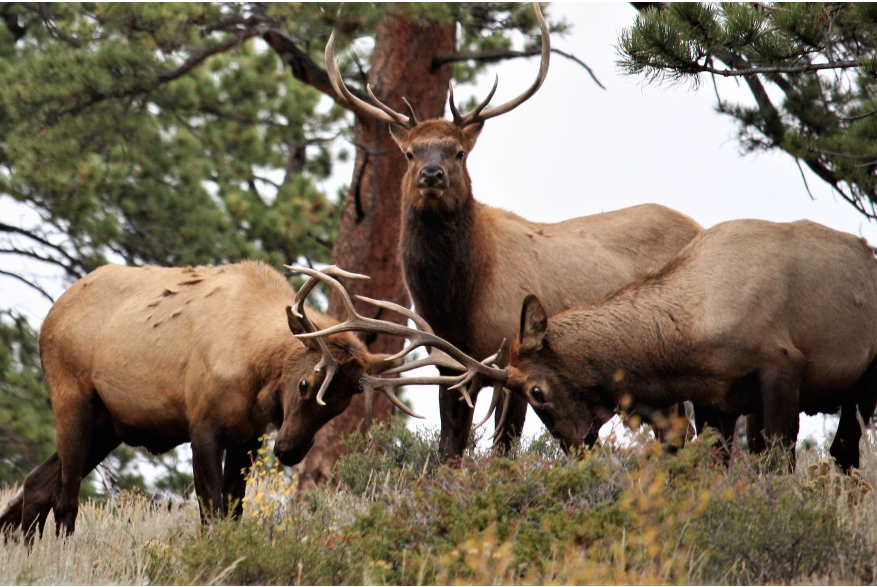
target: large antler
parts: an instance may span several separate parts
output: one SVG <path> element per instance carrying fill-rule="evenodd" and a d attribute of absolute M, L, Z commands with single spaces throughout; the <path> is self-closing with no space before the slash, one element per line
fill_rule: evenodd
<path fill-rule="evenodd" d="M 535 94 L 541 86 L 547 75 L 551 51 L 549 29 L 537 2 L 532 3 L 541 31 L 541 60 L 539 72 L 536 81 L 523 93 L 514 99 L 499 106 L 485 109 L 495 93 L 498 83 L 498 75 L 488 96 L 469 113 L 461 115 L 454 102 L 452 85 L 450 86 L 449 103 L 453 115 L 454 123 L 461 128 L 482 122 L 510 111 L 523 103 Z"/>
<path fill-rule="evenodd" d="M 441 352 L 432 354 L 427 359 L 416 362 L 418 366 L 435 365 L 463 371 L 459 376 L 412 377 L 388 379 L 363 375 L 361 386 L 367 391 L 378 389 L 387 395 L 392 403 L 410 415 L 423 418 L 408 409 L 391 390 L 406 385 L 436 384 L 459 390 L 469 406 L 473 406 L 469 389 L 479 390 L 484 381 L 493 381 L 494 396 L 499 395 L 508 376 L 508 371 L 490 365 L 496 360 L 504 345 L 504 341 L 498 353 L 480 362 L 467 355 L 445 340 L 435 335 L 427 323 L 408 309 L 391 302 L 375 300 L 361 296 L 355 296 L 360 300 L 398 313 L 413 320 L 423 330 L 416 330 L 395 323 L 363 317 L 356 311 L 346 289 L 325 270 L 321 272 L 307 268 L 286 266 L 291 270 L 309 275 L 325 282 L 336 289 L 341 295 L 348 314 L 347 320 L 318 332 L 295 335 L 301 339 L 319 338 L 340 332 L 354 331 L 401 336 L 410 340 L 409 345 L 388 360 L 393 360 L 406 356 L 415 349 L 424 346 L 429 346 Z M 412 368 L 407 366 L 390 370 L 385 373 L 398 373 Z"/>
<path fill-rule="evenodd" d="M 324 379 L 316 397 L 316 402 L 320 405 L 325 405 L 323 397 L 337 371 L 338 365 L 332 356 L 325 341 L 321 338 L 317 338 L 316 341 L 322 353 L 321 361 L 314 367 L 315 372 L 326 371 Z M 312 275 L 310 279 L 299 289 L 295 296 L 291 310 L 292 314 L 299 319 L 302 326 L 307 332 L 314 333 L 319 331 L 306 314 L 304 303 L 307 297 L 320 280 Z M 329 266 L 323 270 L 326 275 L 356 279 L 368 279 L 368 277 L 343 271 L 335 266 Z"/>
<path fill-rule="evenodd" d="M 331 34 L 325 50 L 325 56 L 327 71 L 333 88 L 352 105 L 376 119 L 393 124 L 400 125 L 410 130 L 416 126 L 419 122 L 412 107 L 403 96 L 403 101 L 408 111 L 407 116 L 395 111 L 376 98 L 369 85 L 366 86 L 367 92 L 373 104 L 368 103 L 353 95 L 343 82 L 337 60 L 334 56 L 335 40 L 335 30 Z"/>

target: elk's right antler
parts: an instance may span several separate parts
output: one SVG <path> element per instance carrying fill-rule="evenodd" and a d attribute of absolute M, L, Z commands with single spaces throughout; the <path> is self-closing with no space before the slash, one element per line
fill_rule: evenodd
<path fill-rule="evenodd" d="M 356 311 L 346 289 L 325 270 L 321 272 L 307 268 L 286 266 L 291 270 L 309 275 L 325 282 L 340 293 L 349 317 L 343 322 L 320 331 L 296 335 L 300 339 L 319 338 L 340 332 L 354 331 L 401 336 L 411 341 L 402 351 L 386 360 L 394 360 L 405 356 L 418 347 L 427 346 L 435 349 L 429 358 L 414 362 L 417 366 L 432 365 L 463 371 L 459 376 L 412 377 L 388 379 L 379 377 L 363 376 L 360 385 L 366 390 L 380 390 L 398 407 L 410 415 L 423 418 L 408 409 L 391 390 L 406 385 L 419 385 L 436 384 L 459 390 L 470 407 L 473 406 L 469 390 L 479 390 L 485 380 L 493 382 L 495 396 L 499 395 L 508 377 L 508 371 L 492 366 L 505 342 L 498 353 L 480 362 L 467 355 L 445 340 L 435 335 L 423 319 L 407 309 L 391 302 L 375 300 L 357 295 L 359 300 L 393 311 L 413 320 L 422 330 L 416 330 L 391 322 L 363 317 Z M 387 374 L 398 373 L 412 369 L 410 364 L 386 372 Z M 340 276 L 355 275 L 342 273 L 335 273 Z"/>
<path fill-rule="evenodd" d="M 537 2 L 533 2 L 532 5 L 541 30 L 541 59 L 539 72 L 535 81 L 527 90 L 514 99 L 495 107 L 485 109 L 494 95 L 498 85 L 498 75 L 488 96 L 468 113 L 461 115 L 455 104 L 453 94 L 453 87 L 449 84 L 449 103 L 455 124 L 461 128 L 475 124 L 511 111 L 523 103 L 535 94 L 546 79 L 549 66 L 551 51 L 549 29 Z"/>

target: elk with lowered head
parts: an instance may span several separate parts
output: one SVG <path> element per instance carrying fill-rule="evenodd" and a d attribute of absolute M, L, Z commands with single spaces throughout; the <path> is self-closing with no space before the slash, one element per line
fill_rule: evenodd
<path fill-rule="evenodd" d="M 160 453 L 189 441 L 192 447 L 195 488 L 203 519 L 229 511 L 236 517 L 242 512 L 246 473 L 269 423 L 278 428 L 274 452 L 285 465 L 298 464 L 310 448 L 317 430 L 347 407 L 365 377 L 399 366 L 401 361 L 370 353 L 357 337 L 345 333 L 318 340 L 296 340 L 295 336 L 333 325 L 336 321 L 304 307 L 305 298 L 319 280 L 313 277 L 296 293 L 282 275 L 259 261 L 233 265 L 190 268 L 125 267 L 109 265 L 96 270 L 72 285 L 53 306 L 41 327 L 40 350 L 56 426 L 57 452 L 27 477 L 22 490 L 0 515 L 0 530 L 7 532 L 21 526 L 30 540 L 36 528 L 42 533 L 49 511 L 54 509 L 57 531 L 74 532 L 81 480 L 122 442 Z M 350 276 L 332 266 L 324 271 L 330 275 Z M 401 409 L 409 410 L 387 389 L 386 393 Z"/>
<path fill-rule="evenodd" d="M 475 358 L 492 354 L 504 339 L 511 340 L 517 331 L 520 303 L 529 295 L 539 296 L 548 315 L 603 297 L 663 265 L 703 229 L 691 218 L 659 205 L 646 205 L 549 224 L 529 221 L 510 212 L 476 202 L 466 163 L 486 120 L 511 111 L 536 93 L 547 75 L 551 48 L 548 27 L 536 3 L 532 4 L 543 34 L 539 75 L 533 85 L 517 98 L 496 107 L 487 108 L 496 88 L 468 114 L 459 113 L 450 90 L 450 104 L 454 121 L 438 120 L 419 121 L 406 100 L 407 114 L 398 113 L 376 99 L 369 88 L 371 104 L 358 99 L 345 86 L 334 56 L 334 32 L 326 47 L 327 69 L 333 86 L 355 109 L 390 124 L 390 131 L 409 163 L 402 184 L 403 211 L 400 250 L 405 280 L 417 313 L 434 327 L 436 334 Z M 440 449 L 446 459 L 461 455 L 468 439 L 474 413 L 468 402 L 461 402 L 459 393 L 440 387 L 441 434 Z M 515 396 L 502 417 L 508 423 L 500 444 L 507 446 L 511 435 L 521 433 L 526 412 L 526 402 Z"/>
<path fill-rule="evenodd" d="M 754 450 L 763 450 L 765 437 L 779 437 L 789 449 L 792 467 L 800 413 L 842 413 L 830 453 L 845 472 L 859 465 L 860 416 L 866 423 L 874 413 L 877 395 L 877 261 L 865 240 L 808 221 L 780 224 L 756 220 L 741 220 L 722 223 L 702 233 L 665 267 L 642 278 L 604 300 L 551 316 L 536 296 L 528 296 L 522 307 L 519 338 L 512 344 L 507 388 L 526 398 L 551 432 L 567 448 L 594 443 L 598 429 L 623 405 L 645 412 L 687 400 L 708 409 L 725 438 L 731 438 L 736 417 L 747 413 L 749 441 Z"/>

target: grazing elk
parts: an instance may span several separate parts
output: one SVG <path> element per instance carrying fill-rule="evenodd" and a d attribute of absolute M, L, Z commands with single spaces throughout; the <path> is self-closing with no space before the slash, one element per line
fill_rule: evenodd
<path fill-rule="evenodd" d="M 296 293 L 282 275 L 259 261 L 216 267 L 172 268 L 105 266 L 82 278 L 60 297 L 45 319 L 40 334 L 41 355 L 57 431 L 57 452 L 27 477 L 22 490 L 0 517 L 0 528 L 8 533 L 20 525 L 30 540 L 36 528 L 42 533 L 50 508 L 55 510 L 56 531 L 74 532 L 81 479 L 122 442 L 160 453 L 188 441 L 192 446 L 195 489 L 201 505 L 202 520 L 218 514 L 241 515 L 246 473 L 269 423 L 279 428 L 274 451 L 282 463 L 293 466 L 306 455 L 319 428 L 347 407 L 365 377 L 400 365 L 400 361 L 369 353 L 362 342 L 351 333 L 301 342 L 292 337 L 335 324 L 335 320 L 305 309 L 303 301 L 319 280 L 312 278 Z M 333 267 L 324 270 L 330 275 L 347 275 Z M 391 401 L 408 411 L 390 391 Z"/>
<path fill-rule="evenodd" d="M 325 54 L 328 73 L 335 90 L 359 111 L 390 124 L 390 132 L 409 162 L 402 184 L 403 211 L 400 252 L 405 279 L 417 313 L 435 328 L 437 334 L 470 355 L 481 358 L 495 351 L 503 339 L 512 340 L 517 330 L 519 305 L 528 294 L 538 295 L 549 315 L 603 297 L 647 273 L 662 266 L 703 229 L 693 219 L 659 205 L 646 205 L 549 224 L 532 222 L 509 212 L 479 203 L 474 199 L 466 161 L 486 120 L 513 110 L 537 92 L 547 74 L 550 52 L 549 29 L 536 3 L 532 4 L 542 31 L 541 65 L 536 82 L 520 96 L 500 106 L 486 108 L 497 87 L 472 111 L 462 116 L 454 103 L 452 87 L 449 101 L 454 120 L 419 121 L 406 100 L 407 115 L 395 111 L 376 99 L 368 88 L 371 104 L 358 99 L 345 86 L 334 56 L 334 34 L 330 37 Z M 440 387 L 440 406 L 442 422 L 440 448 L 445 459 L 461 455 L 468 440 L 473 414 L 472 406 L 459 401 L 459 394 Z M 500 442 L 507 447 L 512 434 L 520 433 L 526 413 L 526 402 L 516 396 L 502 417 L 509 425 Z"/>
<path fill-rule="evenodd" d="M 706 409 L 725 438 L 730 440 L 737 415 L 749 413 L 747 433 L 755 451 L 764 448 L 764 437 L 779 437 L 791 450 L 790 464 L 794 467 L 794 446 L 798 431 L 799 413 L 842 413 L 830 453 L 845 472 L 859 465 L 860 416 L 866 423 L 874 412 L 877 394 L 877 261 L 865 240 L 807 221 L 779 224 L 754 219 L 722 223 L 702 233 L 661 270 L 647 275 L 603 301 L 551 316 L 535 296 L 528 296 L 523 305 L 518 340 L 512 344 L 507 388 L 526 398 L 554 436 L 567 448 L 595 442 L 598 429 L 622 405 L 646 412 L 686 400 Z"/>

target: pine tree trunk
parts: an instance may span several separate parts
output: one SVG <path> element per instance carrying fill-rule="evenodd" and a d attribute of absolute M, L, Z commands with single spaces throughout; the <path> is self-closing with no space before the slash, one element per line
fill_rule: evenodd
<path fill-rule="evenodd" d="M 401 200 L 400 184 L 407 166 L 406 160 L 389 134 L 388 124 L 357 116 L 355 127 L 356 158 L 353 176 L 340 221 L 339 233 L 333 251 L 333 263 L 346 270 L 369 275 L 370 281 L 349 281 L 345 284 L 351 293 L 395 302 L 408 307 L 410 302 L 403 280 L 398 253 Z M 420 120 L 442 117 L 453 66 L 447 64 L 435 69 L 431 65 L 435 56 L 451 54 L 455 48 L 456 26 L 455 22 L 418 25 L 404 17 L 390 12 L 378 27 L 369 82 L 378 99 L 400 112 L 406 112 L 402 100 L 403 96 L 413 105 Z M 364 414 L 364 396 L 359 394 L 344 413 L 328 423 L 317 435 L 314 446 L 303 462 L 300 474 L 300 488 L 304 490 L 331 479 L 334 463 L 343 452 L 339 438 L 359 428 Z M 368 341 L 371 352 L 393 353 L 401 349 L 403 340 L 382 335 Z M 381 392 L 374 395 L 373 421 L 389 421 L 393 407 Z M 399 321 L 398 316 L 360 303 L 357 309 L 366 316 Z M 330 298 L 330 313 L 341 319 L 345 317 L 344 309 L 335 295 Z"/>

